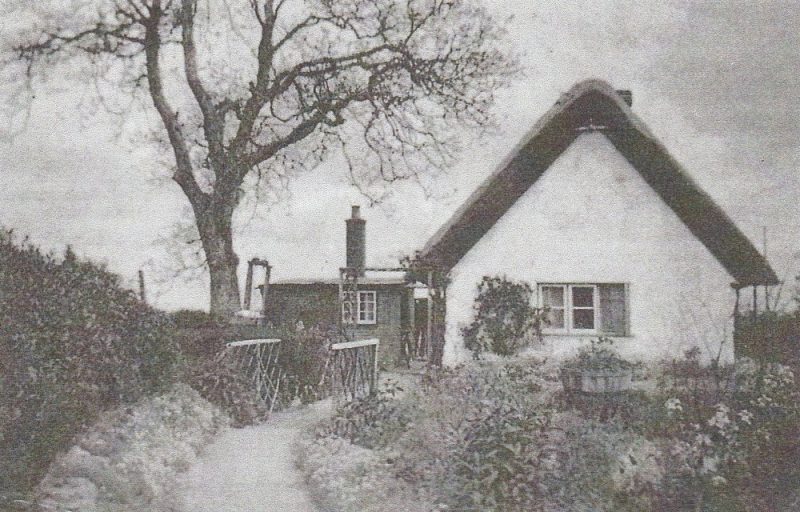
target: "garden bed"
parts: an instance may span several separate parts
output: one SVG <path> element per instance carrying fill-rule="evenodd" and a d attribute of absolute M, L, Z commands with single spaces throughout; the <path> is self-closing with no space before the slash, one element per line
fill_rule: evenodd
<path fill-rule="evenodd" d="M 479 362 L 452 370 L 429 371 L 414 387 L 395 394 L 391 387 L 377 396 L 347 404 L 302 445 L 305 473 L 325 510 L 386 510 L 388 505 L 399 510 L 560 510 L 668 511 L 790 510 L 797 505 L 800 471 L 795 465 L 799 419 L 797 393 L 790 368 L 774 365 L 762 367 L 746 361 L 737 368 L 736 387 L 719 383 L 734 373 L 684 365 L 695 373 L 690 380 L 669 373 L 674 365 L 647 369 L 652 390 L 581 396 L 577 402 L 561 390 L 559 368 L 533 360 L 520 359 L 504 362 Z"/>

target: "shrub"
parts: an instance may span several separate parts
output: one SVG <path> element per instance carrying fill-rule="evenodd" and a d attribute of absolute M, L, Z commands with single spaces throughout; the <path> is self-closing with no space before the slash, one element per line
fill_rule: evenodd
<path fill-rule="evenodd" d="M 522 410 L 508 404 L 494 403 L 481 408 L 467 420 L 467 425 L 453 463 L 454 475 L 460 485 L 452 487 L 456 491 L 450 498 L 454 509 L 467 511 L 498 510 L 532 510 L 541 503 L 545 488 L 542 468 L 547 466 L 550 447 L 548 439 L 549 414 Z"/>
<path fill-rule="evenodd" d="M 412 420 L 411 412 L 394 398 L 397 392 L 403 390 L 396 383 L 389 381 L 377 393 L 344 403 L 336 412 L 330 422 L 321 428 L 320 435 L 326 437 L 341 437 L 347 439 L 357 445 L 367 448 L 383 448 L 396 440 L 406 429 Z"/>
<path fill-rule="evenodd" d="M 664 454 L 661 461 L 664 474 L 663 484 L 653 490 L 654 508 L 661 510 L 791 510 L 797 498 L 795 491 L 800 487 L 800 471 L 795 464 L 800 454 L 796 441 L 800 428 L 800 400 L 794 380 L 794 374 L 789 367 L 772 363 L 757 363 L 746 358 L 738 360 L 734 368 L 708 368 L 695 364 L 691 353 L 683 361 L 665 366 L 660 388 L 651 401 L 659 405 L 657 420 L 639 424 L 647 436 L 659 440 Z M 717 385 L 721 381 L 732 385 Z"/>
<path fill-rule="evenodd" d="M 25 241 L 17 244 L 11 232 L 1 231 L 0 236 L 0 292 L 4 295 L 0 305 L 0 400 L 11 412 L 0 421 L 0 460 L 0 491 L 30 489 L 38 480 L 56 453 L 67 446 L 73 435 L 105 409 L 158 392 L 173 381 L 178 365 L 178 352 L 170 336 L 171 324 L 167 316 L 155 311 L 137 299 L 134 293 L 121 287 L 117 276 L 90 262 L 80 261 L 69 248 L 62 259 L 43 253 Z"/>
<path fill-rule="evenodd" d="M 393 398 L 390 394 L 347 406 L 319 435 L 316 454 L 324 458 L 357 456 L 363 464 L 322 459 L 317 467 L 329 468 L 317 473 L 335 510 L 337 493 L 351 495 L 348 490 L 354 480 L 367 503 L 381 503 L 387 489 L 393 489 L 411 503 L 427 502 L 426 510 L 571 510 L 660 511 L 795 510 L 799 502 L 800 469 L 795 462 L 800 458 L 800 401 L 793 372 L 786 366 L 741 360 L 736 365 L 735 386 L 721 383 L 732 382 L 733 369 L 701 366 L 692 352 L 684 360 L 665 365 L 656 390 L 628 392 L 621 396 L 618 413 L 599 419 L 578 413 L 562 403 L 553 365 L 523 360 L 477 363 L 457 368 L 428 370 L 418 387 Z M 340 474 L 331 469 L 346 466 Z M 354 510 L 353 502 L 342 510 Z"/>
<path fill-rule="evenodd" d="M 240 369 L 232 364 L 229 358 L 221 357 L 224 353 L 220 352 L 217 357 L 210 358 L 189 367 L 187 383 L 199 393 L 201 397 L 218 407 L 231 418 L 233 427 L 240 427 L 254 424 L 264 419 L 268 415 L 267 405 L 261 400 L 250 378 L 242 373 Z"/>
<path fill-rule="evenodd" d="M 492 352 L 499 355 L 512 355 L 520 348 L 529 342 L 528 336 L 532 333 L 540 334 L 541 323 L 544 319 L 541 309 L 530 307 L 532 290 L 529 284 L 511 282 L 505 278 L 485 276 L 478 285 L 478 292 L 474 307 L 475 317 L 471 324 L 462 330 L 466 347 L 473 352 L 476 359 L 484 352 Z"/>
<path fill-rule="evenodd" d="M 208 312 L 202 310 L 182 309 L 169 314 L 176 329 L 182 329 L 213 328 L 225 325 L 223 320 L 214 316 Z"/>
<path fill-rule="evenodd" d="M 283 374 L 282 389 L 280 397 L 280 404 L 287 405 L 295 400 L 307 403 L 327 397 L 330 392 L 329 383 L 325 374 L 329 369 L 328 365 L 331 354 L 330 350 L 331 340 L 337 339 L 337 335 L 333 328 L 328 328 L 317 326 L 306 329 L 300 329 L 285 334 L 281 345 L 280 364 Z"/>

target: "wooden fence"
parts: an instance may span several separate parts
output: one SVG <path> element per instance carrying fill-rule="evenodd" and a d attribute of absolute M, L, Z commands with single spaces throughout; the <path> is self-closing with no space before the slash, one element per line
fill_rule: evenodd
<path fill-rule="evenodd" d="M 270 413 L 276 405 L 281 383 L 284 373 L 279 363 L 281 340 L 277 339 L 251 339 L 226 343 L 225 357 L 229 358 L 232 364 L 240 370 L 252 383 L 259 397 L 268 406 Z"/>
<path fill-rule="evenodd" d="M 367 396 L 376 393 L 378 384 L 378 338 L 347 342 L 335 343 L 330 346 L 330 353 L 319 383 L 320 398 L 330 394 L 336 399 L 350 400 Z M 227 343 L 223 355 L 233 367 L 244 374 L 252 383 L 261 400 L 266 404 L 271 412 L 278 402 L 282 382 L 287 378 L 287 369 L 283 368 L 280 361 L 281 339 L 250 339 Z"/>
<path fill-rule="evenodd" d="M 343 398 L 347 400 L 364 397 L 377 391 L 378 379 L 378 357 L 379 339 L 368 339 L 355 341 L 331 344 L 331 361 L 329 367 L 331 379 L 332 394 L 337 398 Z"/>

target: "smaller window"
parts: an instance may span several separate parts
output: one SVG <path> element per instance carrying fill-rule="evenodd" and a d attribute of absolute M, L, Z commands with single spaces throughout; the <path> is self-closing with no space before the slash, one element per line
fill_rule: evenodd
<path fill-rule="evenodd" d="M 359 291 L 356 293 L 346 292 L 342 299 L 342 322 L 345 324 L 375 324 L 377 320 L 377 303 L 375 291 Z"/>
<path fill-rule="evenodd" d="M 358 294 L 358 324 L 376 324 L 376 311 L 377 307 L 376 298 L 376 291 L 360 291 Z"/>

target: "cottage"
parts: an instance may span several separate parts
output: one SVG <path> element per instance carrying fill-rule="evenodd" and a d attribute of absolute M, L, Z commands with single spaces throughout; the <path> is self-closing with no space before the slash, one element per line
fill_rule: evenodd
<path fill-rule="evenodd" d="M 738 308 L 740 288 L 775 285 L 778 278 L 760 253 L 707 194 L 701 190 L 633 112 L 630 91 L 617 91 L 603 81 L 589 80 L 576 85 L 555 104 L 502 163 L 427 243 L 421 256 L 439 264 L 451 277 L 446 296 L 444 364 L 451 364 L 467 358 L 460 331 L 472 318 L 476 286 L 483 276 L 501 275 L 533 285 L 538 305 L 549 308 L 549 324 L 544 331 L 544 345 L 535 349 L 558 358 L 599 335 L 612 336 L 623 355 L 642 360 L 680 356 L 686 349 L 697 345 L 706 357 L 715 357 L 721 347 L 723 360 L 732 359 L 733 308 Z"/>
<path fill-rule="evenodd" d="M 383 368 L 393 368 L 406 357 L 402 343 L 404 335 L 411 337 L 423 324 L 418 316 L 425 311 L 415 293 L 416 286 L 408 283 L 403 272 L 398 269 L 372 269 L 366 266 L 366 222 L 360 215 L 360 208 L 353 205 L 351 216 L 346 222 L 346 266 L 341 269 L 340 276 L 323 279 L 297 279 L 278 281 L 269 285 L 265 312 L 266 320 L 276 326 L 294 326 L 301 322 L 304 327 L 323 326 L 340 328 L 343 335 L 354 340 L 376 338 L 380 339 L 379 362 Z"/>

